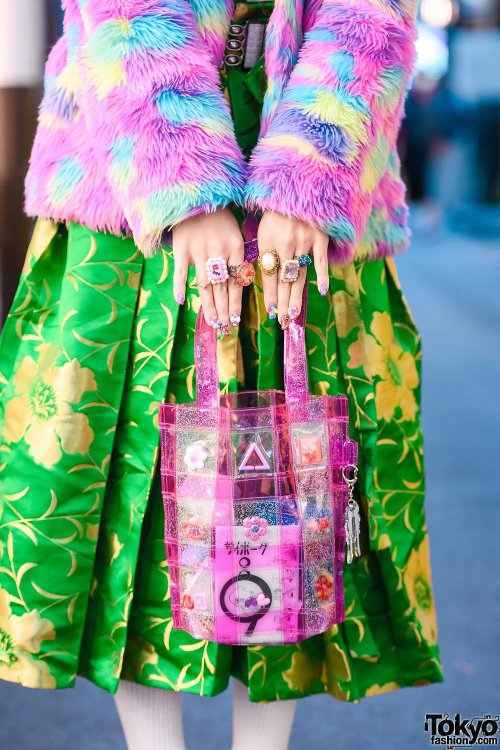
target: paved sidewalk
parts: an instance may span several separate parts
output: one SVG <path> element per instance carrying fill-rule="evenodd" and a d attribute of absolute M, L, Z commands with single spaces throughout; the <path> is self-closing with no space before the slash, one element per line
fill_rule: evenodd
<path fill-rule="evenodd" d="M 464 718 L 499 712 L 500 686 L 500 656 L 498 626 L 500 619 L 500 579 L 498 561 L 498 531 L 500 527 L 500 500 L 496 470 L 499 462 L 500 402 L 498 395 L 500 380 L 500 247 L 491 240 L 478 241 L 446 232 L 432 237 L 415 238 L 412 250 L 396 259 L 405 293 L 423 337 L 424 370 L 423 381 L 425 444 L 428 479 L 427 512 L 441 648 L 447 681 L 423 688 L 406 688 L 389 694 L 363 699 L 360 704 L 345 704 L 326 696 L 308 698 L 299 703 L 290 750 L 347 750 L 353 748 L 367 750 L 425 750 L 431 746 L 423 728 L 425 712 L 461 712 Z M 34 691 L 0 682 L 0 750 L 126 750 L 111 696 L 81 679 L 75 689 L 56 692 Z M 230 695 L 226 694 L 213 699 L 188 697 L 185 702 L 188 747 L 219 750 L 230 748 Z"/>

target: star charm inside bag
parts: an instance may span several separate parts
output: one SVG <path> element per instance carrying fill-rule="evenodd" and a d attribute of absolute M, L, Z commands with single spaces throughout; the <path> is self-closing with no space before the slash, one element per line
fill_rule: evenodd
<path fill-rule="evenodd" d="M 296 642 L 322 632 L 344 619 L 343 563 L 359 553 L 359 509 L 352 492 L 357 472 L 357 444 L 349 438 L 347 397 L 309 395 L 305 340 L 305 301 L 300 317 L 284 332 L 284 390 L 249 391 L 220 395 L 216 331 L 207 325 L 200 309 L 195 328 L 195 353 L 197 396 L 195 403 L 158 405 L 161 436 L 161 473 L 165 515 L 165 536 L 174 627 L 186 630 L 196 638 L 228 644 L 280 644 Z"/>

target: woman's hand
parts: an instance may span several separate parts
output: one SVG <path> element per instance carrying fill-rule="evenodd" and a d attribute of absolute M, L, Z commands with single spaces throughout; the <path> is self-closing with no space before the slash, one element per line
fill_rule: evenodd
<path fill-rule="evenodd" d="M 260 253 L 266 249 L 276 249 L 281 262 L 304 254 L 313 255 L 318 287 L 321 294 L 326 295 L 329 287 L 328 264 L 327 253 L 329 238 L 325 233 L 301 221 L 276 212 L 265 211 L 260 222 L 258 232 L 258 245 Z M 308 271 L 301 266 L 298 279 L 293 283 L 280 281 L 280 270 L 273 274 L 262 274 L 265 305 L 269 314 L 273 316 L 277 315 L 283 329 L 288 327 L 290 320 L 296 318 L 301 311 L 303 289 Z"/>
<path fill-rule="evenodd" d="M 242 289 L 232 277 L 227 282 L 215 284 L 209 283 L 205 263 L 209 257 L 222 257 L 229 265 L 238 265 L 244 260 L 244 241 L 237 221 L 230 209 L 226 208 L 209 214 L 201 214 L 183 221 L 172 229 L 172 243 L 175 267 L 173 285 L 175 299 L 180 304 L 184 303 L 188 265 L 195 266 L 200 298 L 205 318 L 208 324 L 218 328 L 226 335 L 229 331 L 229 321 L 237 327 L 241 314 Z"/>

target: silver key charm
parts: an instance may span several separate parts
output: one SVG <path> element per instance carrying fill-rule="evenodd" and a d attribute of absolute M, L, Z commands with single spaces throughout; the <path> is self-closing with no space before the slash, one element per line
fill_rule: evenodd
<path fill-rule="evenodd" d="M 360 530 L 361 520 L 359 506 L 354 497 L 354 486 L 357 480 L 357 467 L 353 465 L 343 468 L 343 477 L 348 487 L 349 495 L 345 515 L 344 525 L 346 534 L 346 555 L 347 563 L 352 563 L 354 557 L 358 557 L 361 555 L 360 538 Z M 353 476 L 350 477 L 346 475 L 346 469 L 353 469 Z"/>
<path fill-rule="evenodd" d="M 361 555 L 360 542 L 360 516 L 359 507 L 356 501 L 350 499 L 346 511 L 345 521 L 347 552 L 347 562 L 351 563 L 355 555 L 357 557 Z"/>

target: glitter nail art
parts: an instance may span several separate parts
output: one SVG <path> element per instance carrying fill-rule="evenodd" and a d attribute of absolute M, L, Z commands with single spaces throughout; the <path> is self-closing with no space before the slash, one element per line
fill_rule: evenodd
<path fill-rule="evenodd" d="M 229 335 L 229 323 L 219 322 L 219 328 L 222 335 L 222 336 L 226 336 Z"/>
<path fill-rule="evenodd" d="M 219 322 L 216 315 L 212 315 L 209 320 L 209 326 L 210 324 L 213 328 L 217 329 L 220 327 L 220 323 Z"/>
<path fill-rule="evenodd" d="M 185 300 L 185 296 L 183 293 L 179 293 L 176 298 L 176 300 L 178 303 L 179 304 L 183 304 Z"/>
<path fill-rule="evenodd" d="M 328 291 L 328 285 L 324 283 L 323 283 L 319 285 L 319 291 L 322 296 L 323 296 L 327 295 Z"/>
<path fill-rule="evenodd" d="M 291 320 L 294 320 L 299 316 L 299 312 L 298 308 L 294 306 L 294 307 L 289 308 L 288 313 L 289 316 Z"/>
<path fill-rule="evenodd" d="M 282 316 L 281 321 L 281 326 L 283 330 L 285 330 L 289 327 L 290 323 L 290 316 L 286 314 Z"/>

